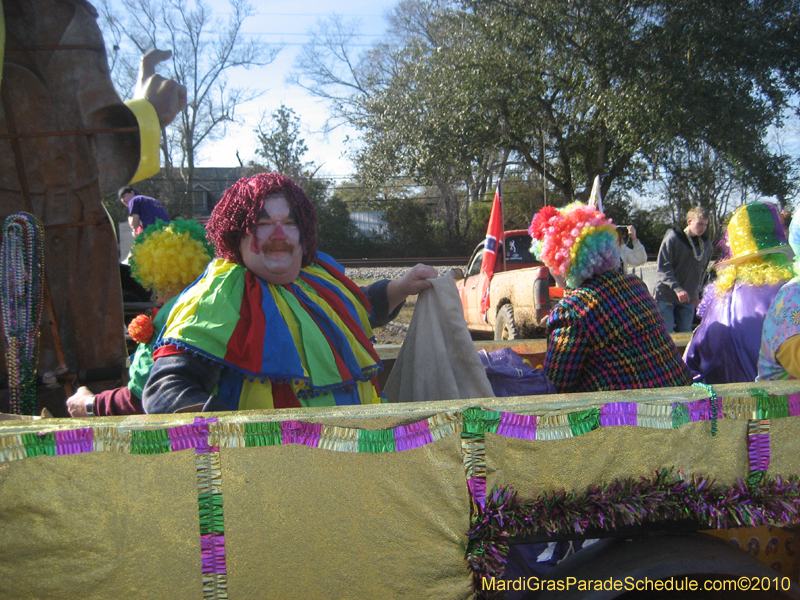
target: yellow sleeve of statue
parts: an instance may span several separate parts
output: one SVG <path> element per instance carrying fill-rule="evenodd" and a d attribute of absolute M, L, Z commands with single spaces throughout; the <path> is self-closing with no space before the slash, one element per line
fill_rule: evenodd
<path fill-rule="evenodd" d="M 158 173 L 160 169 L 160 161 L 159 146 L 161 129 L 156 111 L 152 104 L 146 100 L 140 99 L 125 101 L 126 106 L 135 114 L 140 130 L 140 159 L 138 167 L 129 184 L 137 183 Z"/>

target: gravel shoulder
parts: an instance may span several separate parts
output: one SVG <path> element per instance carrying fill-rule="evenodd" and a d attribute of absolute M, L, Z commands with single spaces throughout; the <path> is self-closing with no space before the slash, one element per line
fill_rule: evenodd
<path fill-rule="evenodd" d="M 417 295 L 408 297 L 397 318 L 383 327 L 374 330 L 376 344 L 402 344 L 409 326 L 417 299 Z M 364 286 L 381 279 L 397 279 L 408 271 L 410 267 L 373 267 L 371 268 L 346 268 L 346 275 L 360 286 Z M 456 266 L 436 266 L 440 276 Z M 458 266 L 463 268 L 463 264 Z"/>

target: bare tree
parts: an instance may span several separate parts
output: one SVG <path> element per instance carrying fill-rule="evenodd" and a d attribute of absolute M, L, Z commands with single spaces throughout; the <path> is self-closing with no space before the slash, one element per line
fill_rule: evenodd
<path fill-rule="evenodd" d="M 191 194 L 198 151 L 205 143 L 219 139 L 224 135 L 228 124 L 238 122 L 236 112 L 240 105 L 257 97 L 263 92 L 244 87 L 228 86 L 228 74 L 237 67 L 246 69 L 271 64 L 282 47 L 266 45 L 257 39 L 245 39 L 242 33 L 243 22 L 255 12 L 247 0 L 229 0 L 230 12 L 226 21 L 213 17 L 210 7 L 201 0 L 101 0 L 100 21 L 110 47 L 112 74 L 119 90 L 128 97 L 133 90 L 139 57 L 152 48 L 172 49 L 172 57 L 168 64 L 169 75 L 188 89 L 188 107 L 162 134 L 162 150 L 166 167 L 179 167 L 187 196 Z"/>
<path fill-rule="evenodd" d="M 653 181 L 660 189 L 661 195 L 666 201 L 668 209 L 674 223 L 683 223 L 690 208 L 697 205 L 705 206 L 711 213 L 709 233 L 714 241 L 724 233 L 723 222 L 727 214 L 740 205 L 759 198 L 757 190 L 752 189 L 743 173 L 732 164 L 725 155 L 717 152 L 707 144 L 691 144 L 683 142 L 671 145 L 659 158 L 653 172 Z"/>
<path fill-rule="evenodd" d="M 370 94 L 374 83 L 368 75 L 370 64 L 381 64 L 375 58 L 376 49 L 361 53 L 357 50 L 360 33 L 358 20 L 346 21 L 334 14 L 324 20 L 319 20 L 314 28 L 308 31 L 309 42 L 304 45 L 296 61 L 294 71 L 288 76 L 288 81 L 301 87 L 313 95 L 328 102 L 331 109 L 331 116 L 324 127 L 329 131 L 344 123 L 354 124 L 363 113 L 363 102 Z"/>
<path fill-rule="evenodd" d="M 418 184 L 428 186 L 436 196 L 436 218 L 445 223 L 446 234 L 457 240 L 469 229 L 469 204 L 483 198 L 489 183 L 499 167 L 497 161 L 503 154 L 502 148 L 470 148 L 462 152 L 452 151 L 453 144 L 438 144 L 436 129 L 421 128 L 416 118 L 427 112 L 405 100 L 406 95 L 415 96 L 413 80 L 406 90 L 398 82 L 404 69 L 418 63 L 420 56 L 435 53 L 454 32 L 451 22 L 441 15 L 441 2 L 428 3 L 422 0 L 402 0 L 387 17 L 389 29 L 385 40 L 359 50 L 358 21 L 346 21 L 335 15 L 319 21 L 309 33 L 309 41 L 303 48 L 295 64 L 292 81 L 328 104 L 332 115 L 326 125 L 329 130 L 345 122 L 362 132 L 364 145 L 354 158 L 359 170 L 359 182 L 380 188 L 399 173 L 407 174 Z M 424 158 L 400 148 L 398 138 L 407 141 L 407 135 L 415 138 L 404 146 L 419 149 Z M 395 130 L 390 131 L 381 126 L 384 121 L 394 119 L 407 121 Z M 448 77 L 441 77 L 437 85 L 446 87 L 450 85 Z M 467 127 L 472 138 L 480 134 Z M 450 125 L 440 123 L 441 129 L 448 130 Z M 508 160 L 507 152 L 502 164 Z"/>

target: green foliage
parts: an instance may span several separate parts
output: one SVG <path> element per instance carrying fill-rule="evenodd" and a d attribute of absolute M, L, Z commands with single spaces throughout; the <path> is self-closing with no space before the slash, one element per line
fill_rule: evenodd
<path fill-rule="evenodd" d="M 491 213 L 492 205 L 490 201 L 471 204 L 469 209 L 471 218 L 470 223 L 470 227 L 467 233 L 467 239 L 473 248 L 481 240 L 485 238 Z"/>
<path fill-rule="evenodd" d="M 449 234 L 467 238 L 481 228 L 470 206 L 484 201 L 507 167 L 547 179 L 549 204 L 562 205 L 574 199 L 587 199 L 594 175 L 605 174 L 601 191 L 608 207 L 623 199 L 623 192 L 654 192 L 649 180 L 655 176 L 676 192 L 665 194 L 671 208 L 664 215 L 663 227 L 681 215 L 699 189 L 682 185 L 684 175 L 669 167 L 676 148 L 709 149 L 717 159 L 705 166 L 714 185 L 705 185 L 704 201 L 721 215 L 731 206 L 720 183 L 727 181 L 732 200 L 760 194 L 777 196 L 782 204 L 794 193 L 796 164 L 765 141 L 768 131 L 798 106 L 800 38 L 796 16 L 800 11 L 800 0 L 687 0 L 677 3 L 664 0 L 536 0 L 466 0 L 459 2 L 406 0 L 390 15 L 391 34 L 357 60 L 349 54 L 335 77 L 328 77 L 320 62 L 305 64 L 311 90 L 332 101 L 339 117 L 361 129 L 365 143 L 357 158 L 361 175 L 380 184 L 401 173 L 438 192 L 433 218 L 445 223 Z M 327 51 L 319 45 L 313 57 L 331 68 L 343 40 L 353 32 L 339 28 L 338 46 L 326 37 Z M 527 197 L 529 206 L 538 204 L 535 193 Z M 523 200 L 515 219 L 528 211 Z"/>
<path fill-rule="evenodd" d="M 543 128 L 559 156 L 551 165 L 565 196 L 578 184 L 589 184 L 597 173 L 608 173 L 603 190 L 605 196 L 612 183 L 626 171 L 636 154 L 648 155 L 679 137 L 691 142 L 701 140 L 731 156 L 766 194 L 778 193 L 784 168 L 763 142 L 766 130 L 780 115 L 793 85 L 790 74 L 778 68 L 780 42 L 791 23 L 790 13 L 797 14 L 797 0 L 764 3 L 741 0 L 689 0 L 678 3 L 649 0 L 574 1 L 544 0 L 534 3 L 522 0 L 499 3 L 488 0 L 466 2 L 473 12 L 472 24 L 489 46 L 507 52 L 507 59 L 490 50 L 488 56 L 501 57 L 493 66 L 499 80 L 496 118 L 505 125 L 508 141 L 523 157 L 531 150 L 531 133 Z"/>
<path fill-rule="evenodd" d="M 380 208 L 380 199 L 377 198 L 377 191 L 370 188 L 357 181 L 345 181 L 336 185 L 334 194 L 348 206 L 349 210 L 375 210 Z"/>
<path fill-rule="evenodd" d="M 630 221 L 622 224 L 631 224 L 635 226 L 637 232 L 637 236 L 644 246 L 649 255 L 657 255 L 661 242 L 666 232 L 673 224 L 669 218 L 668 207 L 664 206 L 659 208 L 639 209 L 633 209 L 630 214 Z"/>
<path fill-rule="evenodd" d="M 561 206 L 568 204 L 561 197 L 554 194 L 551 189 L 544 195 L 542 189 L 542 183 L 540 179 L 525 177 L 520 172 L 511 172 L 502 183 L 502 193 L 504 205 L 504 218 L 505 230 L 528 229 L 534 216 L 544 205 L 545 199 L 549 205 Z M 495 192 L 491 190 L 486 192 L 482 202 L 470 204 L 470 227 L 466 237 L 471 242 L 472 247 L 485 237 Z"/>
<path fill-rule="evenodd" d="M 384 215 L 384 219 L 387 223 L 387 233 L 385 237 L 385 243 L 397 257 L 412 257 L 439 256 L 443 250 L 441 241 L 442 237 L 441 227 L 433 224 L 430 218 L 430 211 L 425 205 L 412 201 L 405 201 L 395 203 L 387 209 Z"/>
<path fill-rule="evenodd" d="M 103 204 L 113 223 L 117 223 L 127 221 L 128 215 L 129 214 L 123 203 L 119 201 L 116 194 L 103 197 Z"/>
<path fill-rule="evenodd" d="M 300 138 L 300 120 L 293 110 L 282 104 L 279 108 L 272 113 L 270 119 L 262 119 L 255 131 L 260 147 L 256 150 L 257 154 L 265 159 L 267 170 L 283 174 L 297 181 L 313 163 L 303 163 L 302 158 L 308 150 L 304 140 Z"/>
<path fill-rule="evenodd" d="M 319 220 L 318 231 L 318 246 L 320 250 L 329 254 L 335 258 L 362 258 L 373 255 L 374 249 L 374 243 L 360 232 L 355 224 L 351 219 L 346 203 L 335 193 L 330 199 L 323 201 L 313 199 Z"/>

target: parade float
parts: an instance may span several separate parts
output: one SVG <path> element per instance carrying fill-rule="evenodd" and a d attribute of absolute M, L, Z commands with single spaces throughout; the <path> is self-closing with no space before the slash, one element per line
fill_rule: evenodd
<path fill-rule="evenodd" d="M 518 592 L 536 597 L 613 597 L 626 593 L 613 584 L 689 577 L 714 582 L 743 579 L 776 597 L 798 597 L 794 533 L 800 505 L 800 384 L 794 381 L 583 394 L 488 398 L 344 407 L 72 419 L 17 415 L 0 421 L 0 597 L 18 600 L 55 598 L 130 599 L 502 598 Z M 31 386 L 62 401 L 74 376 L 89 368 L 121 368 L 125 354 L 114 230 L 99 201 L 103 195 L 153 170 L 143 122 L 157 118 L 145 105 L 123 105 L 110 83 L 103 45 L 91 6 L 81 0 L 4 1 L 1 144 L 2 216 L 27 213 L 18 220 L 19 243 L 9 257 L 39 279 L 10 279 L 8 288 L 26 287 L 12 317 L 30 324 L 4 343 L 10 412 L 36 413 L 53 398 L 31 397 Z M 586 545 L 549 572 L 550 585 L 510 577 L 508 557 L 516 545 L 563 542 Z M 538 350 L 523 342 L 515 348 L 536 363 Z M 44 372 L 57 373 L 55 391 L 40 380 Z M 38 358 L 29 353 L 36 340 L 42 345 Z"/>
<path fill-rule="evenodd" d="M 626 541 L 594 556 L 590 547 L 574 554 L 570 575 L 660 580 L 680 576 L 773 579 L 782 597 L 797 597 L 793 534 L 780 528 L 797 524 L 800 501 L 800 383 L 772 382 L 757 386 L 741 384 L 634 391 L 254 412 L 67 419 L 6 420 L 0 425 L 0 596 L 11 598 L 461 598 L 502 598 L 509 589 L 502 581 L 509 546 L 519 542 L 605 538 Z M 718 530 L 718 541 L 690 531 Z M 745 547 L 753 537 L 760 551 Z M 740 549 L 726 541 L 741 538 Z"/>

